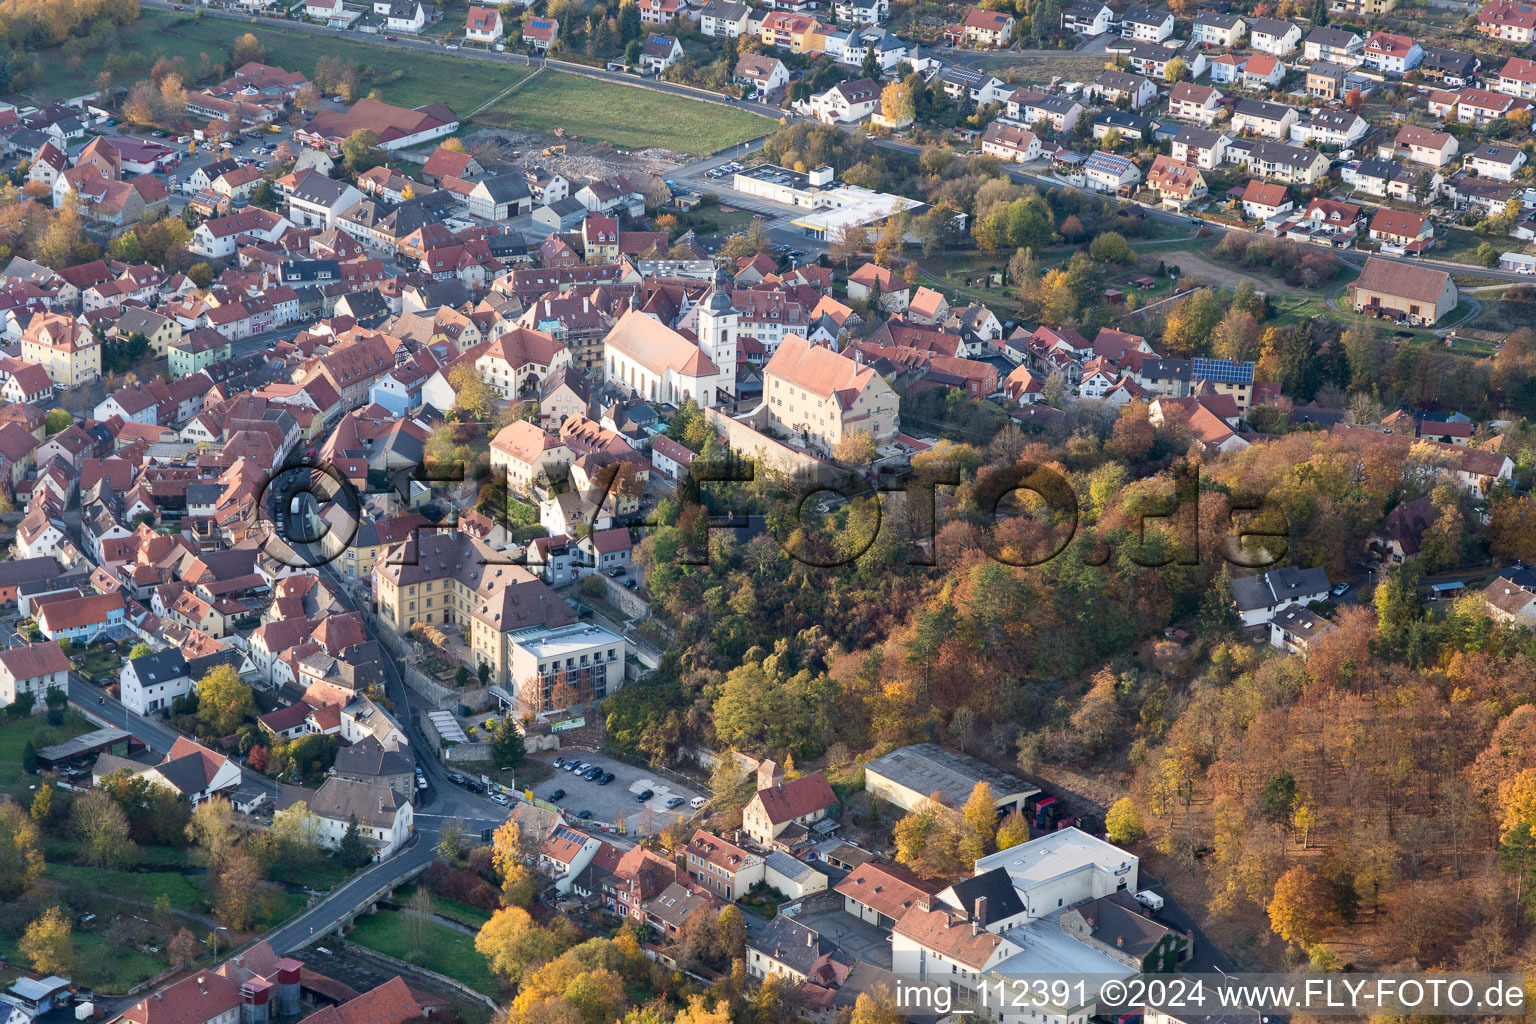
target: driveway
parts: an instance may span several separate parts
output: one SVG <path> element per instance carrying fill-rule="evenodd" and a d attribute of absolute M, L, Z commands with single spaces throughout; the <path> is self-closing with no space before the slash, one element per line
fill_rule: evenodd
<path fill-rule="evenodd" d="M 615 779 L 606 785 L 599 785 L 570 772 L 555 769 L 553 778 L 533 788 L 534 797 L 548 801 L 556 790 L 564 790 L 566 795 L 555 803 L 573 817 L 581 810 L 591 811 L 592 820 L 613 824 L 623 823 L 628 835 L 654 834 L 676 821 L 694 813 L 688 803 L 700 793 L 613 759 L 578 750 L 559 753 L 560 758 L 572 757 L 614 773 Z M 668 810 L 665 805 L 669 797 L 679 797 L 683 801 L 676 809 Z M 642 804 L 636 797 L 648 788 L 654 795 Z M 557 755 L 551 754 L 538 757 L 551 766 Z"/>
<path fill-rule="evenodd" d="M 890 934 L 841 910 L 810 913 L 796 919 L 822 936 L 838 944 L 841 948 L 861 961 L 888 970 L 892 967 L 892 948 L 889 940 Z"/>

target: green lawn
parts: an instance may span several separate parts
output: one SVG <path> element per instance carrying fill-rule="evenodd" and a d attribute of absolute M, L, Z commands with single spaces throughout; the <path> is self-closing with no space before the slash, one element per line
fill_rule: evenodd
<path fill-rule="evenodd" d="M 126 993 L 130 988 L 159 974 L 167 969 L 169 962 L 156 956 L 115 944 L 106 934 L 77 932 L 75 936 L 76 956 L 73 981 L 108 993 Z"/>
<path fill-rule="evenodd" d="M 471 937 L 440 924 L 429 922 L 424 924 L 423 947 L 419 952 L 415 947 L 414 923 L 407 915 L 393 911 L 379 911 L 358 919 L 354 930 L 348 935 L 349 940 L 387 955 L 419 964 L 423 967 L 451 977 L 476 990 L 494 998 L 502 995 L 503 987 L 489 969 L 483 956 L 476 951 Z"/>
<path fill-rule="evenodd" d="M 62 726 L 47 726 L 45 711 L 40 710 L 32 716 L 22 720 L 0 719 L 0 791 L 19 793 L 38 781 L 37 777 L 27 776 L 22 766 L 23 754 L 27 743 L 30 739 L 37 748 L 68 739 L 88 731 L 91 727 L 88 721 L 76 711 L 67 712 Z"/>
<path fill-rule="evenodd" d="M 770 119 L 716 104 L 670 96 L 643 88 L 547 71 L 479 115 L 478 122 L 511 129 L 550 131 L 558 127 L 584 142 L 607 142 L 624 149 L 659 147 L 695 154 L 706 154 L 767 134 L 776 128 Z"/>
<path fill-rule="evenodd" d="M 371 85 L 385 101 L 413 107 L 443 100 L 462 115 L 528 75 L 528 69 L 466 60 L 455 56 L 413 52 L 297 30 L 265 22 L 257 24 L 146 9 L 137 22 L 123 30 L 113 41 L 120 60 L 133 61 L 145 73 L 159 56 L 185 57 L 195 73 L 202 53 L 207 53 L 212 62 L 227 62 L 232 41 L 239 35 L 251 31 L 265 47 L 267 61 L 310 76 L 319 57 L 336 54 L 374 72 Z M 90 89 L 108 57 L 106 51 L 85 55 L 74 68 L 54 50 L 39 55 L 47 76 L 48 95 L 74 95 Z M 118 77 L 131 82 L 137 75 L 128 70 Z"/>
<path fill-rule="evenodd" d="M 458 922 L 472 928 L 478 928 L 490 919 L 492 913 L 465 903 L 432 895 L 432 909 L 435 914 Z M 401 888 L 395 893 L 394 902 L 401 905 L 408 905 L 418 886 L 412 885 Z"/>
<path fill-rule="evenodd" d="M 95 989 L 100 993 L 113 995 L 126 994 L 132 987 L 165 971 L 170 964 L 158 957 L 116 944 L 103 932 L 87 932 L 76 930 L 73 934 L 75 953 L 75 966 L 71 976 L 76 984 Z M 0 958 L 19 967 L 26 963 L 17 951 L 16 939 L 0 939 Z"/>
<path fill-rule="evenodd" d="M 96 867 L 77 864 L 49 863 L 45 870 L 45 878 L 77 891 L 96 891 L 112 897 L 151 903 L 164 894 L 171 906 L 181 909 L 196 910 L 203 906 L 203 896 L 195 878 L 178 872 L 137 872 L 122 870 L 108 870 L 98 875 Z"/>

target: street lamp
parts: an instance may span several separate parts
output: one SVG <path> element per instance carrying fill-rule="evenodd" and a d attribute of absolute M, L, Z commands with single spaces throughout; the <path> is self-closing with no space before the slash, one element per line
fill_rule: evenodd
<path fill-rule="evenodd" d="M 220 925 L 213 928 L 209 935 L 209 944 L 211 945 L 214 958 L 216 959 L 217 955 L 218 935 L 219 932 L 228 932 L 228 928 Z"/>

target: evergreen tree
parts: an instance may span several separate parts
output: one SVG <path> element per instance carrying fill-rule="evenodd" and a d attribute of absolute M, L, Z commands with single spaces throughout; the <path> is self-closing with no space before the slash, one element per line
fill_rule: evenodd
<path fill-rule="evenodd" d="M 342 866 L 353 871 L 372 861 L 372 852 L 362 836 L 358 819 L 354 813 L 350 818 L 339 848 L 339 858 Z"/>

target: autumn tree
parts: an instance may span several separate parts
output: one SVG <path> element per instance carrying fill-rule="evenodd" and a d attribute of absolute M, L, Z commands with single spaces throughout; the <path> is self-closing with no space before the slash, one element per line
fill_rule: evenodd
<path fill-rule="evenodd" d="M 1133 800 L 1128 796 L 1117 801 L 1108 811 L 1105 818 L 1106 832 L 1112 842 L 1123 844 L 1135 842 L 1143 837 L 1145 833 L 1140 814 Z"/>
<path fill-rule="evenodd" d="M 530 966 L 551 960 L 560 952 L 558 940 L 554 934 L 540 927 L 524 909 L 514 906 L 497 910 L 476 935 L 474 948 L 486 958 L 491 970 L 510 981 L 520 980 Z"/>
<path fill-rule="evenodd" d="M 532 901 L 534 886 L 533 880 L 526 863 L 527 853 L 519 824 L 515 819 L 509 817 L 492 835 L 492 849 L 493 863 L 502 881 L 503 902 L 510 906 L 528 906 Z"/>
<path fill-rule="evenodd" d="M 58 906 L 52 906 L 26 926 L 17 949 L 39 975 L 69 975 L 73 967 L 75 951 L 69 919 Z"/>
<path fill-rule="evenodd" d="M 998 828 L 998 818 L 995 793 L 989 783 L 984 780 L 977 782 L 960 812 L 969 833 L 966 852 L 975 854 L 969 858 L 973 861 L 984 855 Z"/>
<path fill-rule="evenodd" d="M 270 828 L 270 834 L 287 860 L 294 864 L 308 864 L 320 858 L 323 848 L 324 825 L 320 818 L 301 801 L 275 813 Z"/>
<path fill-rule="evenodd" d="M 1305 949 L 1315 944 L 1334 912 L 1327 894 L 1325 884 L 1309 866 L 1297 865 L 1280 876 L 1268 905 L 1267 910 L 1273 931 L 1286 941 L 1295 943 Z"/>
<path fill-rule="evenodd" d="M 208 672 L 198 683 L 198 714 L 200 719 L 219 735 L 231 734 L 253 714 L 254 700 L 251 688 L 241 680 L 236 669 L 229 665 L 219 665 Z"/>
<path fill-rule="evenodd" d="M 846 430 L 833 449 L 833 458 L 839 463 L 846 466 L 866 466 L 873 460 L 876 450 L 874 438 L 870 431 L 859 429 Z"/>
<path fill-rule="evenodd" d="M 236 848 L 224 861 L 218 876 L 218 896 L 216 908 L 220 918 L 232 929 L 242 932 L 250 926 L 255 915 L 255 897 L 264 876 L 260 865 L 252 853 L 243 848 Z"/>
<path fill-rule="evenodd" d="M 196 936 L 183 925 L 171 939 L 167 946 L 167 957 L 173 967 L 179 967 L 190 963 L 197 958 L 199 951 L 199 943 Z"/>
<path fill-rule="evenodd" d="M 107 794 L 99 790 L 92 790 L 74 801 L 71 811 L 71 822 L 74 833 L 80 839 L 82 858 L 97 867 L 99 877 L 104 874 L 105 869 L 125 862 L 133 849 L 128 818 L 122 808 Z"/>
<path fill-rule="evenodd" d="M 0 902 L 10 902 L 18 898 L 43 872 L 45 866 L 43 854 L 39 846 L 39 833 L 36 821 L 31 818 L 11 798 L 0 799 Z"/>
<path fill-rule="evenodd" d="M 227 860 L 239 843 L 242 831 L 236 821 L 230 801 L 221 797 L 215 797 L 203 801 L 195 808 L 185 831 L 188 840 L 201 848 L 208 865 L 215 870 Z"/>
<path fill-rule="evenodd" d="M 386 162 L 387 154 L 380 146 L 377 134 L 368 129 L 361 128 L 354 131 L 342 142 L 340 147 L 347 172 L 355 176 L 363 173 Z"/>
<path fill-rule="evenodd" d="M 896 845 L 898 862 L 925 877 L 938 878 L 958 875 L 970 867 L 964 856 L 969 834 L 962 817 L 944 805 L 936 792 L 893 827 L 893 839 Z"/>
<path fill-rule="evenodd" d="M 895 999 L 887 986 L 880 983 L 860 993 L 854 1005 L 848 1024 L 899 1024 L 907 1018 L 898 1010 Z"/>
<path fill-rule="evenodd" d="M 478 421 L 483 422 L 491 420 L 496 410 L 496 394 L 471 362 L 461 362 L 450 369 L 448 376 L 449 383 L 455 394 L 454 414 L 461 421 Z"/>
<path fill-rule="evenodd" d="M 914 90 L 911 84 L 905 81 L 893 81 L 882 90 L 881 101 L 881 111 L 884 118 L 897 127 L 915 118 L 916 108 Z"/>
<path fill-rule="evenodd" d="M 1016 810 L 1011 812 L 1002 819 L 996 832 L 995 843 L 999 851 L 1011 848 L 1029 841 L 1029 825 L 1023 814 Z"/>
<path fill-rule="evenodd" d="M 231 58 L 233 65 L 238 66 L 250 62 L 260 62 L 265 60 L 265 50 L 255 35 L 248 32 L 237 37 L 231 47 Z"/>

